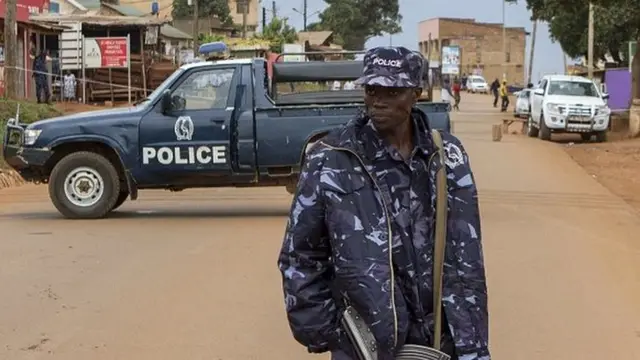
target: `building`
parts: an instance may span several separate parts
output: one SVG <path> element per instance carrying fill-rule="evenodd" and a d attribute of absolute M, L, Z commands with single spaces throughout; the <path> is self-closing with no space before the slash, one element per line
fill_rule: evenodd
<path fill-rule="evenodd" d="M 252 35 L 256 30 L 261 17 L 259 0 L 228 0 L 230 14 L 235 25 L 240 26 L 243 24 L 243 3 L 244 1 L 248 2 L 247 20 L 247 27 L 248 35 Z M 147 13 L 151 13 L 152 0 L 119 0 L 119 5 L 133 7 L 140 11 Z M 159 10 L 158 15 L 161 18 L 165 18 L 172 19 L 173 0 L 157 0 Z M 90 0 L 77 0 L 80 1 L 92 1 Z"/>
<path fill-rule="evenodd" d="M 35 80 L 31 71 L 36 54 L 42 50 L 47 48 L 47 43 L 53 41 L 66 27 L 34 21 L 30 17 L 47 11 L 49 4 L 47 0 L 17 0 L 16 8 L 17 46 L 17 69 L 19 73 L 18 77 L 17 94 L 19 98 L 35 99 Z M 0 96 L 4 96 L 5 84 L 5 46 L 4 21 L 6 9 L 4 1 L 0 0 Z"/>
<path fill-rule="evenodd" d="M 458 75 L 475 73 L 483 76 L 489 82 L 496 78 L 503 79 L 503 74 L 510 85 L 525 85 L 525 55 L 526 37 L 529 33 L 522 27 L 506 27 L 505 52 L 503 55 L 503 24 L 478 22 L 474 19 L 434 18 L 420 22 L 418 26 L 418 38 L 420 51 L 429 61 L 431 69 L 437 72 L 442 68 L 442 49 L 451 46 L 458 46 L 460 50 L 459 56 Z"/>

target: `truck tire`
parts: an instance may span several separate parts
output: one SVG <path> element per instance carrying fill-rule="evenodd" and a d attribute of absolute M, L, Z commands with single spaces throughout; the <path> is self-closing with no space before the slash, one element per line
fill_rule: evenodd
<path fill-rule="evenodd" d="M 597 143 L 598 142 L 606 142 L 608 139 L 608 131 L 605 130 L 605 131 L 596 132 L 595 134 Z"/>
<path fill-rule="evenodd" d="M 117 202 L 120 194 L 120 181 L 117 170 L 111 162 L 103 156 L 93 152 L 81 151 L 65 156 L 54 166 L 49 178 L 49 195 L 55 207 L 64 217 L 72 219 L 94 219 L 104 217 L 113 209 Z"/>
<path fill-rule="evenodd" d="M 118 196 L 117 200 L 111 211 L 113 211 L 117 209 L 126 201 L 129 196 L 130 195 L 128 191 L 121 191 Z"/>
<path fill-rule="evenodd" d="M 529 115 L 527 119 L 527 135 L 530 137 L 537 137 L 539 132 L 539 129 L 534 126 L 532 117 Z"/>
<path fill-rule="evenodd" d="M 544 118 L 544 114 L 542 112 L 540 119 L 539 128 L 539 132 L 538 136 L 541 140 L 548 141 L 551 139 L 551 132 L 549 128 L 546 125 Z"/>
<path fill-rule="evenodd" d="M 591 133 L 581 133 L 580 135 L 583 142 L 589 142 L 591 139 L 593 134 Z"/>

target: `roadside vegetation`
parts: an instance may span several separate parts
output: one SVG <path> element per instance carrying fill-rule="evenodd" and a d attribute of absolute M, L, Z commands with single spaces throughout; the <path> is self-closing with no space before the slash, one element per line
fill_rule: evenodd
<path fill-rule="evenodd" d="M 1 146 L 4 138 L 5 125 L 8 119 L 15 117 L 18 104 L 20 105 L 19 119 L 21 123 L 31 123 L 38 120 L 45 119 L 61 115 L 63 113 L 53 105 L 39 104 L 35 102 L 22 100 L 13 100 L 4 98 L 0 100 L 0 144 Z M 2 153 L 0 150 L 0 167 L 6 166 L 2 157 Z"/>

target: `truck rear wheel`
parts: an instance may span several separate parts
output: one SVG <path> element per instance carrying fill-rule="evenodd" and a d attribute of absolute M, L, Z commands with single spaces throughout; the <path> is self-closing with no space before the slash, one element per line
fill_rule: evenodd
<path fill-rule="evenodd" d="M 68 154 L 57 163 L 50 174 L 49 183 L 49 195 L 55 207 L 64 217 L 72 219 L 94 219 L 104 217 L 113 209 L 117 202 L 120 194 L 120 181 L 117 170 L 109 160 L 100 154 L 84 151 Z"/>

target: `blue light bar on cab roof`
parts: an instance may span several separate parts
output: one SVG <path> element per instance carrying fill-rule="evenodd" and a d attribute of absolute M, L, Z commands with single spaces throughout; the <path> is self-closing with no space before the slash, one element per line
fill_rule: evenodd
<path fill-rule="evenodd" d="M 228 51 L 229 50 L 227 46 L 224 42 L 213 42 L 209 43 L 203 44 L 199 47 L 199 54 L 204 55 L 208 55 L 218 53 L 224 53 Z"/>

